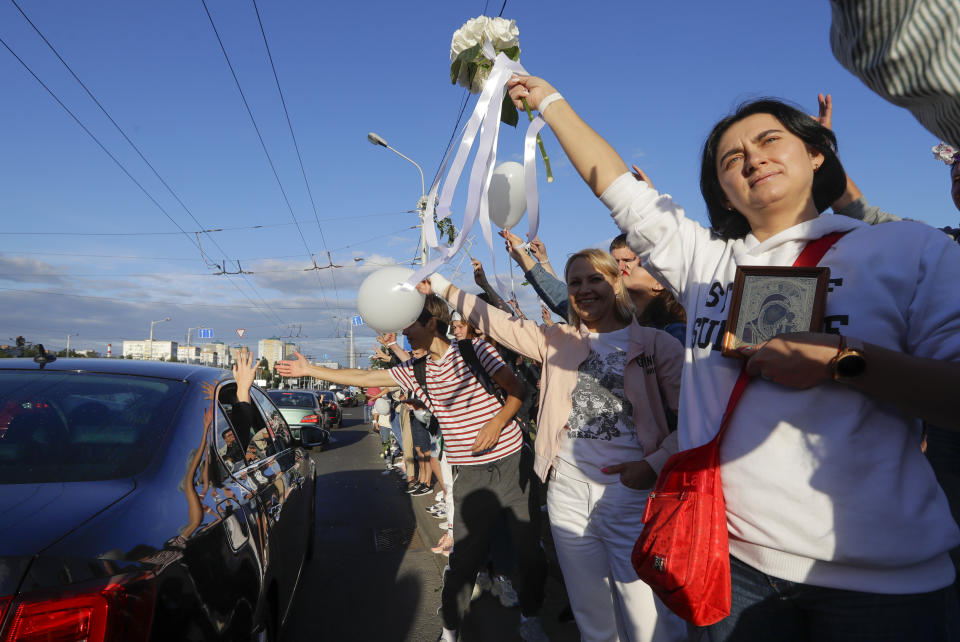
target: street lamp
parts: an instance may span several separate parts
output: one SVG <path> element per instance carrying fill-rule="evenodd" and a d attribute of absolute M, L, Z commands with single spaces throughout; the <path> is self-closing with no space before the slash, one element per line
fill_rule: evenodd
<path fill-rule="evenodd" d="M 149 339 L 152 343 L 153 339 L 154 329 L 154 325 L 158 323 L 171 321 L 171 317 L 166 317 L 160 320 L 150 322 L 150 334 Z"/>
<path fill-rule="evenodd" d="M 421 225 L 421 232 L 419 246 L 419 252 L 422 266 L 427 263 L 427 250 L 424 233 L 424 218 L 426 202 L 425 181 L 423 171 L 419 164 L 396 149 L 390 146 L 384 138 L 373 132 L 369 132 L 367 136 L 368 141 L 375 146 L 381 146 L 387 148 L 414 165 L 419 171 L 421 182 L 421 196 L 418 202 L 417 209 Z"/>
<path fill-rule="evenodd" d="M 70 358 L 70 349 L 71 337 L 74 336 L 79 336 L 79 333 L 71 333 L 73 334 L 68 334 L 66 338 L 66 357 Z"/>

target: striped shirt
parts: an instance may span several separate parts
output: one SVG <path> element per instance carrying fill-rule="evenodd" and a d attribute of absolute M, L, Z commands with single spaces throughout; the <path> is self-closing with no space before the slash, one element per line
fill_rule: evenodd
<path fill-rule="evenodd" d="M 832 20 L 830 39 L 833 52 L 837 60 L 871 89 L 892 103 L 910 110 L 920 123 L 935 135 L 956 148 L 960 148 L 960 4 L 953 0 L 831 0 Z"/>
<path fill-rule="evenodd" d="M 522 436 L 519 425 L 513 418 L 503 429 L 495 446 L 479 455 L 470 451 L 480 429 L 499 412 L 502 406 L 496 397 L 486 392 L 461 355 L 457 343 L 453 342 L 439 361 L 426 358 L 426 394 L 416 380 L 413 367 L 414 359 L 388 370 L 397 384 L 424 402 L 437 419 L 442 433 L 446 455 L 451 465 L 470 465 L 492 462 L 519 451 L 522 445 Z M 473 343 L 479 360 L 491 378 L 505 364 L 493 346 L 479 339 L 474 339 Z"/>

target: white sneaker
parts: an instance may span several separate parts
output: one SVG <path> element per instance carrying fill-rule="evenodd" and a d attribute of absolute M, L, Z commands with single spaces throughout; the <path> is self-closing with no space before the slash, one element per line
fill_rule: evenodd
<path fill-rule="evenodd" d="M 439 503 L 443 501 L 444 496 L 444 492 L 442 489 L 436 492 L 435 495 L 435 501 Z"/>
<path fill-rule="evenodd" d="M 493 578 L 490 590 L 491 594 L 498 598 L 501 604 L 507 608 L 512 608 L 518 605 L 518 596 L 509 578 L 503 575 L 498 575 Z"/>
<path fill-rule="evenodd" d="M 440 530 L 445 530 L 443 531 L 449 530 L 450 526 L 450 525 L 447 521 L 439 522 L 439 526 Z"/>
<path fill-rule="evenodd" d="M 483 593 L 483 592 L 491 589 L 491 580 L 488 571 L 484 570 L 480 570 L 477 575 L 471 597 L 471 601 L 478 599 Z"/>
<path fill-rule="evenodd" d="M 521 638 L 527 642 L 549 642 L 549 639 L 542 627 L 538 617 L 530 617 L 525 619 L 521 618 L 521 623 L 518 629 Z"/>

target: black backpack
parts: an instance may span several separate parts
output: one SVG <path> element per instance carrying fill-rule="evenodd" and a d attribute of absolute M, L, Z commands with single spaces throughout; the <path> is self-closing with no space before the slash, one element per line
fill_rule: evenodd
<path fill-rule="evenodd" d="M 487 393 L 493 395 L 502 405 L 506 402 L 504 393 L 494 381 L 478 358 L 472 339 L 464 339 L 457 342 L 460 354 L 473 374 Z M 413 364 L 414 377 L 429 398 L 426 381 L 426 355 L 415 360 Z M 528 438 L 528 430 L 518 412 L 514 418 L 520 425 L 525 442 Z M 439 424 L 434 416 L 427 429 L 434 435 L 439 431 Z"/>

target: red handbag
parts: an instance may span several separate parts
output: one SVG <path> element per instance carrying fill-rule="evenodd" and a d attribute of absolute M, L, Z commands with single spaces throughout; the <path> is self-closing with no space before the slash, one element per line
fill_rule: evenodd
<path fill-rule="evenodd" d="M 727 522 L 719 462 L 719 446 L 733 412 L 751 378 L 742 368 L 724 414 L 719 431 L 708 444 L 672 455 L 665 464 L 647 501 L 643 517 L 644 527 L 633 549 L 631 562 L 639 577 L 648 584 L 666 606 L 682 618 L 698 626 L 713 624 L 730 614 L 731 584 Z M 800 267 L 816 266 L 826 252 L 843 233 L 832 233 L 807 244 L 794 265 Z"/>

